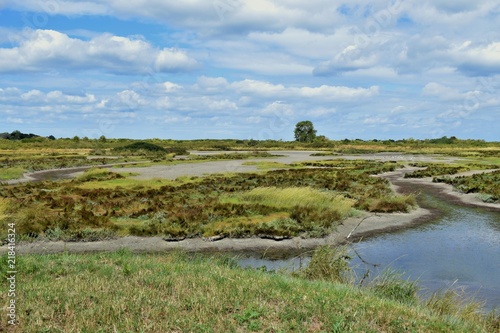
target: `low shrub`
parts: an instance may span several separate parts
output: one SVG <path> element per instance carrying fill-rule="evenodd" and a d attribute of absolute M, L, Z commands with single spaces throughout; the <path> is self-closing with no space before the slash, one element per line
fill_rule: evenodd
<path fill-rule="evenodd" d="M 113 148 L 113 152 L 125 155 L 132 155 L 130 156 L 138 155 L 142 156 L 159 155 L 171 154 L 180 155 L 188 155 L 189 153 L 184 148 L 178 147 L 163 147 L 158 145 L 142 141 L 138 141 L 125 146 Z"/>

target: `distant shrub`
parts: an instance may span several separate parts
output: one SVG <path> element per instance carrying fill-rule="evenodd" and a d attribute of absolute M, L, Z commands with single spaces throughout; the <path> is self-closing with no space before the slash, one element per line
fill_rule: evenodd
<path fill-rule="evenodd" d="M 160 146 L 146 142 L 134 142 L 134 143 L 121 147 L 114 148 L 115 151 L 120 151 L 124 150 L 133 151 L 143 150 L 153 152 L 166 152 L 166 149 Z"/>
<path fill-rule="evenodd" d="M 132 154 L 134 153 L 138 154 L 153 153 L 160 153 L 169 154 L 173 153 L 177 155 L 185 155 L 189 153 L 183 148 L 177 147 L 171 147 L 165 148 L 161 146 L 150 143 L 149 142 L 139 141 L 140 142 L 135 142 L 131 144 L 121 147 L 114 148 L 113 151 L 121 153 L 124 152 Z"/>

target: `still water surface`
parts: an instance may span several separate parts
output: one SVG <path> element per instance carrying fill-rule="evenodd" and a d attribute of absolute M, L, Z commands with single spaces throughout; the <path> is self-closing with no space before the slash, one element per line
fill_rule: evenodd
<path fill-rule="evenodd" d="M 406 230 L 378 235 L 350 246 L 358 252 L 353 254 L 352 266 L 360 277 L 369 269 L 371 278 L 389 268 L 403 273 L 405 278 L 417 280 L 423 296 L 432 292 L 449 288 L 464 289 L 465 295 L 485 302 L 485 309 L 490 310 L 494 308 L 500 309 L 500 213 L 477 208 L 459 206 L 427 193 L 420 195 L 420 203 L 437 208 L 444 214 L 437 219 L 420 226 Z M 240 262 L 241 266 L 262 267 L 273 270 L 280 269 L 295 270 L 306 265 L 310 259 L 308 253 L 302 256 L 284 257 L 277 259 L 262 259 L 255 255 L 241 258 Z M 370 264 L 377 264 L 376 268 Z"/>

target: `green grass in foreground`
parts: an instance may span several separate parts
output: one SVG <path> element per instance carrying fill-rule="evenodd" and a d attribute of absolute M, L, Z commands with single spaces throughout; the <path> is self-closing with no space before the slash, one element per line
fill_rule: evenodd
<path fill-rule="evenodd" d="M 469 312 L 452 313 L 448 311 L 452 306 L 437 308 L 418 303 L 396 300 L 374 289 L 336 282 L 315 279 L 323 275 L 309 272 L 298 276 L 238 268 L 231 259 L 190 257 L 180 253 L 134 255 L 124 250 L 113 253 L 91 254 L 26 255 L 18 257 L 17 270 L 16 310 L 19 332 L 286 332 L 492 332 L 498 328 L 498 320 L 491 315 L 489 319 Z M 0 328 L 7 328 L 6 305 L 6 283 L 1 283 L 0 300 L 3 311 L 0 322 Z M 6 261 L 2 256 L 1 271 L 6 272 Z"/>

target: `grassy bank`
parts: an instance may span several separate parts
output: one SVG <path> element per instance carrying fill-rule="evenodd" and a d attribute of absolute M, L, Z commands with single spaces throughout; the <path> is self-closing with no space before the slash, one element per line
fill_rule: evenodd
<path fill-rule="evenodd" d="M 318 269 L 328 273 L 324 274 L 311 270 L 293 275 L 286 273 L 280 274 L 240 268 L 230 259 L 189 257 L 181 253 L 154 255 L 136 255 L 126 251 L 87 255 L 66 254 L 54 255 L 32 255 L 18 257 L 17 270 L 16 311 L 18 318 L 18 332 L 253 332 L 492 332 L 499 327 L 494 318 L 486 319 L 469 311 L 457 311 L 454 306 L 439 307 L 414 300 L 412 290 L 409 297 L 401 298 L 394 292 L 382 292 L 398 289 L 392 284 L 392 289 L 381 285 L 361 288 L 329 277 L 328 270 L 337 265 L 338 259 L 331 261 L 320 256 Z M 2 282 L 0 294 L 2 309 L 0 328 L 6 331 L 6 284 Z M 0 271 L 6 272 L 6 260 L 2 258 Z M 321 265 L 330 268 L 325 271 Z"/>

